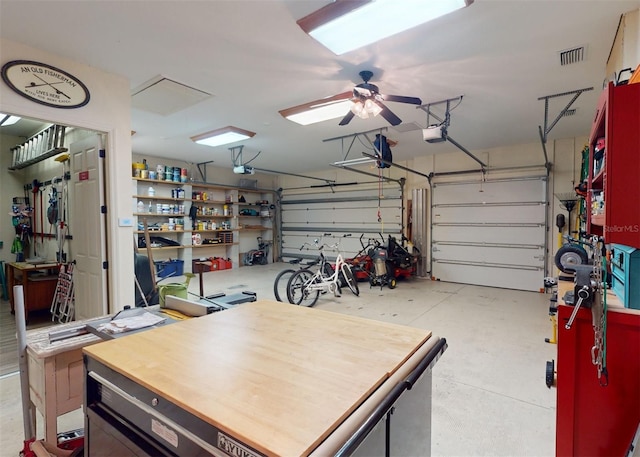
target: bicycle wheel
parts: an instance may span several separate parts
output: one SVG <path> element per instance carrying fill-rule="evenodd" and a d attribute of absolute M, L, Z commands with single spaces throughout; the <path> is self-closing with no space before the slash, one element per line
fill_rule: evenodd
<path fill-rule="evenodd" d="M 299 270 L 292 275 L 288 282 L 287 289 L 287 297 L 289 302 L 296 305 L 311 307 L 317 302 L 319 295 L 319 290 L 310 290 L 307 286 L 313 281 L 314 275 L 313 273 L 307 270 Z"/>
<path fill-rule="evenodd" d="M 341 273 L 347 285 L 354 295 L 359 296 L 359 287 L 356 279 L 350 266 L 346 263 L 341 265 Z"/>
<path fill-rule="evenodd" d="M 287 290 L 288 282 L 291 277 L 297 270 L 291 269 L 285 269 L 278 274 L 275 279 L 273 288 L 274 294 L 276 300 L 282 302 L 287 298 Z"/>

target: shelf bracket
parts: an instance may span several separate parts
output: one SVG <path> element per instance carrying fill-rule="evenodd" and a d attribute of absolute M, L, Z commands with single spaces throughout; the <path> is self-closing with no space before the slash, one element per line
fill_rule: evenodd
<path fill-rule="evenodd" d="M 212 159 L 211 161 L 201 162 L 196 164 L 199 172 L 202 179 L 202 182 L 207 182 L 206 175 L 206 165 L 214 162 Z"/>
<path fill-rule="evenodd" d="M 545 104 L 544 109 L 544 127 L 538 125 L 539 134 L 543 150 L 545 161 L 545 166 L 549 171 L 551 165 L 549 161 L 546 146 L 548 135 L 562 117 L 573 114 L 570 110 L 571 107 L 578 97 L 584 92 L 593 90 L 593 87 L 586 88 L 539 97 L 538 100 L 544 100 Z M 568 96 L 573 95 L 571 99 L 551 123 L 548 122 L 549 108 L 549 99 L 564 96 Z"/>

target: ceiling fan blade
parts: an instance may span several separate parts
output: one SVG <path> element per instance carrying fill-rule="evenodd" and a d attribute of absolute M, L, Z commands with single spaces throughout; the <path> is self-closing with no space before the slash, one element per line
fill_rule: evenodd
<path fill-rule="evenodd" d="M 352 111 L 349 111 L 345 116 L 340 122 L 339 125 L 346 125 L 352 120 L 355 115 Z"/>
<path fill-rule="evenodd" d="M 402 121 L 401 119 L 388 109 L 385 105 L 378 101 L 374 102 L 383 109 L 380 113 L 380 115 L 392 125 L 394 126 L 399 125 Z"/>
<path fill-rule="evenodd" d="M 421 99 L 416 97 L 412 97 L 392 95 L 382 95 L 381 93 L 381 97 L 386 101 L 405 103 L 419 105 L 423 104 L 422 103 Z"/>

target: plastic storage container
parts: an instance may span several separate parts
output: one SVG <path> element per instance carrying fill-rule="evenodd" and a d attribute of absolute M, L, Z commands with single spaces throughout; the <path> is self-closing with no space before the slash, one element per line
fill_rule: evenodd
<path fill-rule="evenodd" d="M 171 259 L 164 261 L 155 261 L 156 271 L 158 277 L 163 278 L 171 276 L 179 276 L 183 275 L 184 267 L 184 261 L 177 259 Z"/>

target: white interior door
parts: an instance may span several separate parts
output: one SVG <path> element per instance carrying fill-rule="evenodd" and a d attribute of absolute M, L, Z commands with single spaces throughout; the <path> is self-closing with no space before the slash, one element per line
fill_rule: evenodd
<path fill-rule="evenodd" d="M 539 291 L 543 286 L 545 258 L 546 216 L 546 177 L 536 177 L 483 182 L 445 183 L 433 184 L 432 216 L 432 276 L 443 281 L 524 290 Z"/>
<path fill-rule="evenodd" d="M 107 314 L 108 303 L 107 298 L 107 270 L 103 268 L 103 263 L 106 259 L 106 247 L 105 224 L 106 216 L 100 209 L 105 204 L 103 160 L 99 157 L 102 146 L 101 136 L 96 135 L 70 145 L 72 182 L 71 200 L 73 219 L 72 257 L 77 262 L 74 270 L 75 316 L 77 320 L 101 316 Z"/>

